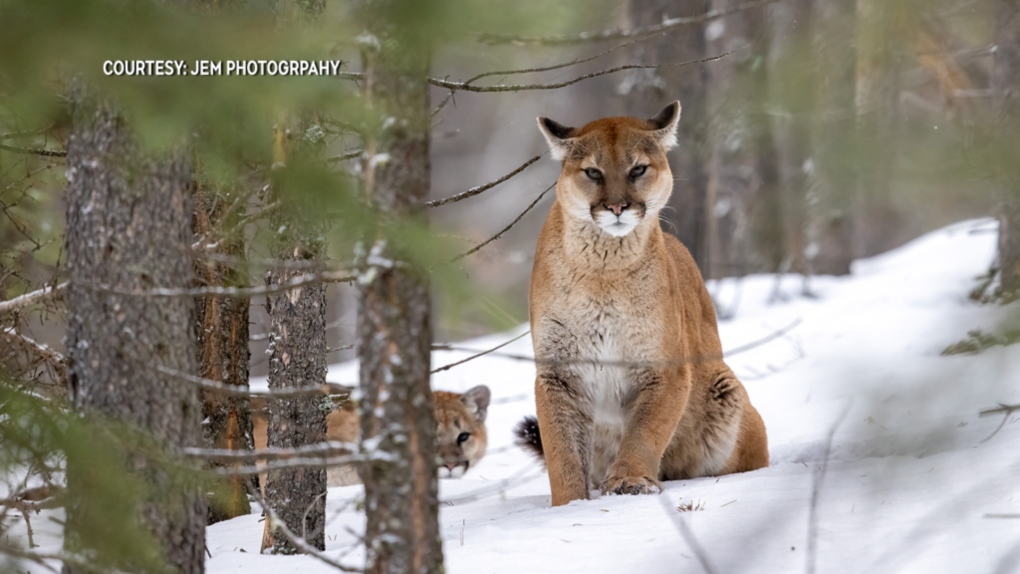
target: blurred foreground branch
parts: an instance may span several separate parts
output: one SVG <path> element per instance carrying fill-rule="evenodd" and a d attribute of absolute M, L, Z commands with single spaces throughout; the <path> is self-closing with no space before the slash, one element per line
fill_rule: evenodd
<path fill-rule="evenodd" d="M 484 33 L 479 35 L 479 41 L 491 45 L 505 44 L 562 46 L 616 39 L 638 38 L 658 33 L 667 32 L 682 26 L 702 23 L 772 3 L 778 0 L 757 0 L 728 8 L 713 10 L 697 16 L 671 18 L 663 20 L 660 24 L 639 28 L 625 29 L 617 29 L 583 32 L 573 35 L 534 37 L 492 33 Z"/>

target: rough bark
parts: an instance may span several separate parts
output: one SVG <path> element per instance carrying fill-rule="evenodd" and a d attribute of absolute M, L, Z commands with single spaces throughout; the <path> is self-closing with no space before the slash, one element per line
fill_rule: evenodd
<path fill-rule="evenodd" d="M 269 370 L 268 381 L 270 389 L 285 389 L 324 385 L 326 380 L 326 285 L 317 283 L 267 297 L 267 311 L 271 321 L 269 345 Z M 268 470 L 266 474 L 265 499 L 292 531 L 320 550 L 325 546 L 325 521 L 326 469 L 322 467 Z M 268 401 L 267 443 L 270 448 L 290 448 L 324 442 L 326 438 L 326 419 L 331 407 L 327 398 L 313 396 Z M 270 228 L 279 230 L 273 256 L 283 261 L 323 261 L 325 253 L 321 224 L 308 217 L 307 206 L 296 203 L 295 190 L 287 190 L 285 186 L 294 184 L 296 180 L 280 177 L 275 184 L 277 195 L 284 191 L 288 198 L 272 219 Z M 321 271 L 324 267 L 314 267 L 310 269 L 279 267 L 266 273 L 266 284 L 281 284 L 306 273 Z M 278 554 L 294 554 L 299 550 L 283 536 L 276 536 L 267 523 L 262 546 Z M 298 152 L 285 170 L 302 170 Z"/>
<path fill-rule="evenodd" d="M 122 119 L 106 105 L 93 106 L 78 93 L 73 95 L 74 131 L 68 142 L 67 237 L 67 337 L 69 386 L 75 405 L 83 411 L 123 422 L 148 433 L 167 449 L 201 445 L 201 408 L 196 388 L 156 371 L 157 365 L 193 374 L 196 368 L 196 354 L 192 324 L 193 301 L 189 298 L 154 298 L 143 295 L 114 294 L 107 290 L 142 291 L 156 287 L 185 288 L 191 286 L 191 169 L 185 154 L 163 159 L 146 158 L 136 149 Z M 139 509 L 145 524 L 162 547 L 165 561 L 176 572 L 204 572 L 205 502 L 198 489 L 178 487 L 163 467 L 145 462 L 152 452 L 134 452 L 124 467 L 148 483 L 151 498 Z M 67 507 L 65 544 L 71 551 L 89 551 L 97 533 L 86 530 L 104 513 L 88 497 L 87 463 L 70 460 L 67 479 L 72 502 Z"/>
<path fill-rule="evenodd" d="M 666 211 L 663 215 L 675 223 L 677 236 L 691 252 L 703 274 L 707 272 L 708 242 L 708 219 L 714 206 L 708 199 L 708 174 L 707 165 L 710 153 L 707 106 L 708 69 L 705 64 L 648 70 L 629 76 L 622 87 L 627 99 L 626 113 L 642 117 L 649 116 L 673 100 L 680 99 L 682 106 L 682 117 L 677 135 L 678 146 L 668 155 L 675 179 L 674 190 L 669 205 L 675 209 L 673 213 Z M 648 63 L 680 62 L 704 58 L 706 54 L 705 23 L 684 26 L 639 44 L 639 60 Z M 670 0 L 631 0 L 629 11 L 633 26 L 659 25 L 665 18 L 702 15 L 711 9 L 711 0 L 692 0 L 681 2 Z"/>
<path fill-rule="evenodd" d="M 198 348 L 199 376 L 247 389 L 249 372 L 249 298 L 207 296 L 196 298 L 195 325 Z M 218 245 L 210 252 L 235 258 L 236 263 L 223 263 L 199 256 L 195 261 L 196 286 L 240 287 L 248 284 L 243 263 L 244 255 L 243 242 L 238 234 L 230 234 L 226 229 L 235 224 L 241 212 L 235 209 L 233 217 L 228 214 L 227 206 L 232 199 L 230 195 L 200 190 L 195 195 L 195 236 L 204 243 Z M 216 392 L 204 392 L 202 397 L 203 443 L 208 448 L 253 451 L 254 445 L 248 399 L 240 397 L 226 397 Z M 209 507 L 209 524 L 247 514 L 251 511 L 247 493 L 248 477 L 234 476 L 225 480 L 224 491 Z"/>
<path fill-rule="evenodd" d="M 438 493 L 433 399 L 430 383 L 431 304 L 426 272 L 395 250 L 381 230 L 375 237 L 366 238 L 359 262 L 358 301 L 358 354 L 360 362 L 362 449 L 368 459 L 359 469 L 365 488 L 367 515 L 366 534 L 366 572 L 399 574 L 443 572 L 443 557 L 438 525 Z M 366 195 L 387 221 L 422 220 L 422 206 L 428 195 L 430 176 L 429 145 L 429 91 L 424 79 L 428 75 L 430 55 L 426 44 L 413 33 L 376 22 L 371 32 L 383 40 L 381 52 L 365 51 L 366 95 L 380 117 L 389 119 L 365 142 L 369 157 L 364 169 Z M 388 157 L 388 161 L 375 161 L 379 157 Z"/>
<path fill-rule="evenodd" d="M 999 129 L 999 144 L 1011 149 L 1016 137 L 1016 130 L 1020 120 L 1020 0 L 998 0 L 995 8 L 996 36 L 996 46 L 992 84 L 996 99 L 996 124 Z M 1000 199 L 999 263 L 1001 271 L 1001 288 L 1004 293 L 1013 294 L 1020 292 L 1020 174 L 1014 161 L 1006 160 L 999 171 L 998 180 Z"/>
<path fill-rule="evenodd" d="M 305 133 L 309 123 L 281 114 L 274 143 L 274 175 L 270 200 L 281 205 L 273 213 L 269 228 L 276 230 L 273 256 L 284 262 L 318 262 L 310 268 L 278 267 L 266 272 L 266 284 L 283 284 L 300 274 L 323 271 L 326 253 L 325 222 L 316 200 L 324 190 L 308 188 L 309 173 L 321 168 L 321 158 L 317 149 L 302 137 L 292 149 L 286 135 L 289 122 L 293 133 Z M 270 321 L 268 385 L 272 390 L 324 385 L 327 372 L 326 309 L 326 285 L 320 283 L 268 296 L 266 306 Z M 317 549 L 325 550 L 325 507 L 327 488 L 327 470 L 320 466 L 275 470 L 270 467 L 266 473 L 265 500 L 289 529 Z M 267 445 L 271 448 L 292 448 L 326 441 L 327 415 L 333 407 L 329 399 L 317 396 L 268 401 Z M 287 0 L 276 5 L 278 20 L 312 24 L 324 9 L 324 0 Z M 291 541 L 275 532 L 267 520 L 261 550 L 271 549 L 274 554 L 294 554 L 300 551 Z"/>
<path fill-rule="evenodd" d="M 816 120 L 811 135 L 813 150 L 812 205 L 809 215 L 809 239 L 812 269 L 817 274 L 848 275 L 853 257 L 852 244 L 854 219 L 852 209 L 855 192 L 853 169 L 855 63 L 854 42 L 855 0 L 814 0 L 814 16 L 812 50 L 817 62 L 816 76 L 817 86 Z"/>

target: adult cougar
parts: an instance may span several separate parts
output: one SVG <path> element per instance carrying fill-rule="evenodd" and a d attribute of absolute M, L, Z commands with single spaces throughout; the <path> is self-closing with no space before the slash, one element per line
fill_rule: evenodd
<path fill-rule="evenodd" d="M 675 101 L 650 120 L 625 117 L 599 119 L 580 128 L 569 128 L 544 117 L 537 120 L 554 159 L 563 161 L 554 201 L 537 244 L 530 291 L 530 316 L 537 367 L 537 419 L 526 419 L 518 429 L 519 442 L 545 458 L 554 506 L 589 497 L 589 487 L 599 487 L 603 493 L 640 494 L 661 490 L 661 481 L 753 470 L 769 465 L 765 427 L 742 385 L 723 361 L 714 310 L 699 270 L 686 248 L 674 237 L 662 232 L 657 217 L 672 192 L 673 179 L 665 153 L 674 146 L 681 105 Z"/>

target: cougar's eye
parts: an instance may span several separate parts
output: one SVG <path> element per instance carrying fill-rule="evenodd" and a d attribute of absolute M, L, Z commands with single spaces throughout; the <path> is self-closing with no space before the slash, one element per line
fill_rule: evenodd
<path fill-rule="evenodd" d="M 459 445 L 465 442 L 469 439 L 471 433 L 463 432 L 457 437 L 457 441 Z"/>
<path fill-rule="evenodd" d="M 629 173 L 629 177 L 632 179 L 635 179 L 641 176 L 645 173 L 647 169 L 647 165 L 639 165 L 632 168 Z"/>
<path fill-rule="evenodd" d="M 603 175 L 601 171 L 595 168 L 585 168 L 584 172 L 588 178 L 594 181 L 602 181 Z"/>

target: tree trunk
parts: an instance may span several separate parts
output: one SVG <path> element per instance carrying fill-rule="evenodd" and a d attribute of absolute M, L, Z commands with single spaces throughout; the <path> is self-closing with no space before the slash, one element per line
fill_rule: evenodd
<path fill-rule="evenodd" d="M 268 382 L 270 390 L 320 386 L 325 384 L 327 371 L 326 316 L 326 284 L 318 283 L 268 296 L 266 305 L 271 322 L 269 344 L 270 353 Z M 266 273 L 267 284 L 281 284 L 310 272 L 321 272 L 324 268 L 325 245 L 322 226 L 308 210 L 310 204 L 301 204 L 291 187 L 296 182 L 293 178 L 277 177 L 274 184 L 275 196 L 286 198 L 271 220 L 271 228 L 279 230 L 273 256 L 283 262 L 307 263 L 318 262 L 310 267 L 282 265 Z M 325 499 L 327 490 L 326 469 L 321 466 L 273 470 L 271 463 L 266 474 L 265 500 L 292 531 L 320 550 L 325 548 Z M 306 397 L 268 400 L 267 444 L 269 448 L 292 448 L 326 442 L 326 417 L 331 407 L 328 400 L 314 394 Z M 271 547 L 276 554 L 293 554 L 299 551 L 286 537 L 275 535 L 267 522 L 262 550 Z M 299 151 L 287 160 L 292 164 L 280 171 L 300 175 L 302 168 Z"/>
<path fill-rule="evenodd" d="M 303 274 L 323 271 L 326 252 L 325 219 L 317 200 L 323 190 L 310 188 L 309 183 L 317 180 L 310 175 L 321 168 L 321 158 L 302 137 L 299 147 L 291 152 L 285 137 L 288 119 L 282 114 L 275 133 L 273 166 L 274 172 L 271 199 L 281 205 L 273 211 L 270 228 L 276 230 L 273 256 L 284 263 L 266 273 L 267 284 L 281 284 Z M 325 385 L 327 372 L 326 311 L 326 284 L 318 283 L 268 296 L 266 306 L 270 319 L 268 384 L 271 390 Z M 265 500 L 291 531 L 319 550 L 325 550 L 325 510 L 327 487 L 327 468 L 320 466 L 273 470 L 271 462 L 266 473 Z M 293 448 L 326 442 L 327 416 L 332 407 L 328 399 L 313 394 L 306 397 L 268 401 L 267 444 L 269 448 Z M 324 0 L 288 0 L 281 4 L 280 20 L 303 20 L 310 25 L 324 10 Z M 267 521 L 262 542 L 262 552 L 271 547 L 273 554 L 295 554 L 300 551 L 291 541 L 275 532 Z M 295 133 L 305 133 L 308 125 L 293 125 Z M 313 265 L 287 267 L 286 262 Z"/>
<path fill-rule="evenodd" d="M 443 572 L 443 558 L 438 526 L 438 489 L 436 467 L 436 426 L 430 382 L 431 308 L 427 274 L 389 244 L 381 230 L 359 255 L 358 306 L 358 354 L 360 361 L 362 451 L 369 460 L 359 468 L 365 486 L 366 526 L 366 573 L 410 574 Z M 380 118 L 388 118 L 378 131 L 367 138 L 364 182 L 367 196 L 387 221 L 422 221 L 422 206 L 428 196 L 430 176 L 429 145 L 429 92 L 425 79 L 429 71 L 430 54 L 427 45 L 414 33 L 377 23 L 371 32 L 383 39 L 381 52 L 365 51 L 366 97 Z M 377 14 L 384 14 L 388 3 L 384 3 Z"/>
<path fill-rule="evenodd" d="M 855 0 L 814 0 L 814 27 L 811 53 L 815 54 L 817 90 L 816 119 L 811 137 L 814 151 L 812 185 L 813 205 L 809 215 L 809 242 L 812 247 L 811 267 L 816 274 L 848 275 L 853 257 L 853 198 L 855 194 L 853 166 L 854 150 L 854 116 L 855 58 L 854 52 Z"/>
<path fill-rule="evenodd" d="M 997 109 L 996 125 L 999 129 L 1000 145 L 1013 149 L 1012 144 L 1016 137 L 1018 122 L 1020 118 L 1020 0 L 998 0 L 995 8 L 996 46 L 992 84 L 996 99 Z M 1020 173 L 1014 161 L 1007 160 L 1001 167 L 998 175 L 1000 200 L 999 263 L 1001 271 L 1001 288 L 1004 293 L 1012 295 L 1020 291 Z"/>
<path fill-rule="evenodd" d="M 139 292 L 155 288 L 187 288 L 191 286 L 191 196 L 193 184 L 189 162 L 183 154 L 157 160 L 143 157 L 132 142 L 122 118 L 105 105 L 94 107 L 78 92 L 71 97 L 74 108 L 74 131 L 68 142 L 67 236 L 66 240 L 69 287 L 67 295 L 69 383 L 75 405 L 84 412 L 101 415 L 142 429 L 168 449 L 201 445 L 201 406 L 196 388 L 156 369 L 160 366 L 190 374 L 196 372 L 196 354 L 192 324 L 193 299 L 116 294 L 110 291 Z M 165 467 L 147 462 L 155 453 L 136 450 L 124 464 L 150 486 L 150 497 L 140 508 L 142 519 L 162 548 L 164 561 L 176 572 L 204 572 L 205 502 L 197 488 L 177 486 Z M 65 545 L 73 552 L 89 552 L 108 542 L 90 528 L 104 513 L 86 494 L 93 471 L 86 461 L 69 460 L 67 480 L 72 502 L 67 507 Z M 122 569 L 139 571 L 126 564 Z"/>
<path fill-rule="evenodd" d="M 669 204 L 676 212 L 663 214 L 675 223 L 678 237 L 690 251 L 704 275 L 708 269 L 708 220 L 714 207 L 708 198 L 708 163 L 710 152 L 707 106 L 708 70 L 705 64 L 645 70 L 630 76 L 624 85 L 627 113 L 648 118 L 671 101 L 679 99 L 682 106 L 682 117 L 677 135 L 678 146 L 669 154 L 670 164 L 675 178 L 673 194 Z M 639 44 L 639 61 L 647 63 L 673 63 L 706 58 L 705 23 L 684 26 Z M 711 0 L 691 0 L 680 2 L 669 0 L 630 0 L 630 16 L 634 26 L 658 25 L 666 18 L 703 15 L 711 8 Z"/>
<path fill-rule="evenodd" d="M 199 376 L 247 389 L 249 372 L 249 298 L 205 296 L 196 298 L 195 326 L 198 343 Z M 233 210 L 234 215 L 227 215 L 228 203 L 233 200 L 230 195 L 200 190 L 195 195 L 195 237 L 205 245 L 217 244 L 212 253 L 226 255 L 237 260 L 233 263 L 225 263 L 197 257 L 195 263 L 196 286 L 240 287 L 248 284 L 243 262 L 244 246 L 239 234 L 230 232 L 229 227 L 235 225 L 243 211 Z M 202 397 L 203 443 L 206 448 L 252 451 L 254 444 L 248 399 L 240 397 L 227 397 L 215 392 L 204 392 Z M 209 509 L 209 524 L 251 513 L 247 490 L 248 477 L 234 476 L 224 480 L 224 492 L 211 501 Z"/>

